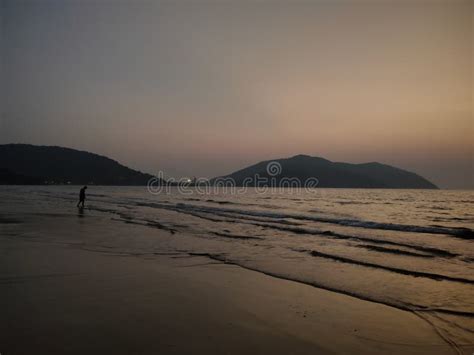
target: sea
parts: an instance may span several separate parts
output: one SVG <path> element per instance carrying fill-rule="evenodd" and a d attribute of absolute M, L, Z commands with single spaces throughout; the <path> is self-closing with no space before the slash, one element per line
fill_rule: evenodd
<path fill-rule="evenodd" d="M 441 337 L 460 353 L 471 351 L 474 345 L 474 191 L 448 190 L 323 189 L 247 189 L 243 191 L 201 191 L 197 188 L 180 189 L 171 187 L 165 191 L 151 191 L 146 187 L 116 187 L 88 186 L 85 210 L 76 209 L 79 186 L 0 186 L 1 203 L 15 205 L 16 209 L 33 204 L 43 213 L 62 210 L 83 217 L 98 215 L 109 219 L 111 230 L 123 223 L 137 225 L 136 233 L 126 240 L 115 240 L 112 234 L 93 239 L 94 249 L 134 254 L 185 253 L 189 255 L 202 255 L 221 262 L 233 264 L 279 278 L 286 279 L 411 312 L 432 325 Z M 142 228 L 157 229 L 156 236 L 145 241 L 139 236 Z"/>

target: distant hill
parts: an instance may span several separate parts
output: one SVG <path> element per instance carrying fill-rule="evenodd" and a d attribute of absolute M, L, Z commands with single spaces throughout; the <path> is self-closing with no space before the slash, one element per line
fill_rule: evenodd
<path fill-rule="evenodd" d="M 334 162 L 321 158 L 304 155 L 298 155 L 290 158 L 265 161 L 256 164 L 220 178 L 230 178 L 234 180 L 238 186 L 242 186 L 245 178 L 250 180 L 249 186 L 268 186 L 268 184 L 256 181 L 255 176 L 269 180 L 272 177 L 278 186 L 282 178 L 297 178 L 302 184 L 309 178 L 315 178 L 319 180 L 318 187 L 341 188 L 396 188 L 419 189 L 437 189 L 436 186 L 424 178 L 414 173 L 390 166 L 374 162 L 362 164 L 354 164 Z M 275 162 L 279 164 L 278 168 L 282 172 L 274 176 L 269 174 L 267 167 L 271 162 Z M 215 178 L 210 181 L 215 183 L 217 178 Z"/>
<path fill-rule="evenodd" d="M 92 153 L 54 146 L 40 146 L 21 144 L 0 145 L 0 184 L 42 184 L 46 183 L 64 184 L 68 183 L 75 184 L 118 185 L 146 185 L 149 179 L 154 176 L 128 168 L 109 158 Z"/>

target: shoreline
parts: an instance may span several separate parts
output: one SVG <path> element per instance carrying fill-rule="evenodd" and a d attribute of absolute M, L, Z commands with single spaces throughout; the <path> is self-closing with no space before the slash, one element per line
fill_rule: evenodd
<path fill-rule="evenodd" d="M 111 219 L 90 217 L 82 218 L 73 215 L 33 217 L 15 213 L 8 216 L 14 223 L 0 224 L 3 231 L 0 241 L 3 266 L 0 277 L 3 304 L 7 305 L 0 331 L 1 352 L 7 354 L 24 354 L 39 350 L 50 353 L 127 353 L 150 354 L 162 351 L 169 353 L 293 353 L 298 354 L 321 353 L 405 353 L 410 354 L 455 353 L 429 324 L 410 312 L 268 275 L 198 255 L 192 256 L 181 253 L 131 255 L 89 245 L 86 237 L 109 230 Z M 118 224 L 113 226 L 116 239 L 135 233 L 148 234 L 169 239 L 169 232 L 126 224 Z M 34 226 L 47 225 L 42 231 Z"/>

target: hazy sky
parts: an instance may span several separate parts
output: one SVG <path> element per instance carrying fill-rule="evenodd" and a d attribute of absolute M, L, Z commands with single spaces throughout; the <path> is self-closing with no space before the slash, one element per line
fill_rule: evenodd
<path fill-rule="evenodd" d="M 474 0 L 418 0 L 234 1 L 40 1 L 0 1 L 1 99 L 0 143 L 25 143 L 66 146 L 109 156 L 129 166 L 153 173 L 163 170 L 170 176 L 213 176 L 227 173 L 261 160 L 303 154 L 321 156 L 331 160 L 354 162 L 380 161 L 420 173 L 443 187 L 474 187 L 473 28 Z"/>

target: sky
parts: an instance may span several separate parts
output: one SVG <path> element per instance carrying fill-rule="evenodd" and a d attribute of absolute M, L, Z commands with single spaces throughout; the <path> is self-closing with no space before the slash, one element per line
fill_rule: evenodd
<path fill-rule="evenodd" d="M 64 146 L 108 156 L 128 166 L 155 174 L 162 170 L 168 176 L 197 176 L 212 177 L 229 173 L 259 161 L 305 154 L 354 163 L 377 161 L 416 172 L 444 188 L 474 188 L 474 117 L 473 30 L 474 0 L 422 0 L 204 1 L 157 1 L 67 0 L 47 1 L 0 0 L 0 143 L 23 143 Z"/>

